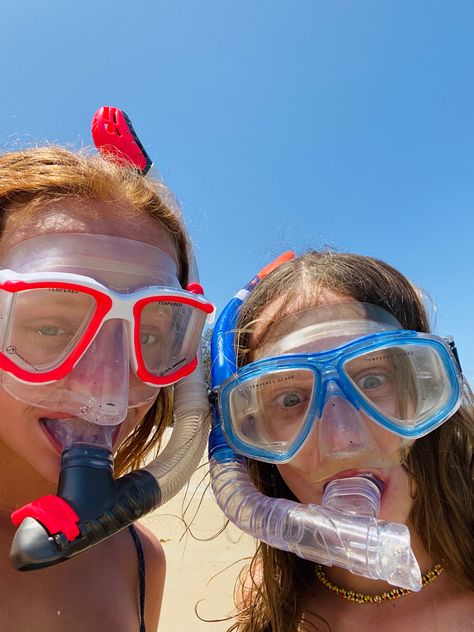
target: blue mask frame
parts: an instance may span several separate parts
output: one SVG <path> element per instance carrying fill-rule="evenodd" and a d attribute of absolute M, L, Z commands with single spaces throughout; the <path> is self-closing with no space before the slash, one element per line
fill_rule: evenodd
<path fill-rule="evenodd" d="M 340 394 L 352 405 L 385 429 L 401 437 L 414 440 L 430 432 L 447 420 L 460 406 L 462 398 L 462 377 L 450 341 L 439 337 L 407 330 L 400 330 L 367 335 L 333 349 L 317 353 L 307 354 L 294 354 L 268 358 L 254 362 L 239 369 L 220 386 L 218 397 L 221 425 L 228 442 L 236 451 L 248 457 L 273 463 L 283 463 L 291 460 L 302 446 L 308 435 L 321 415 L 327 400 L 329 384 L 335 383 Z M 412 426 L 397 424 L 396 420 L 382 413 L 365 398 L 349 378 L 344 368 L 344 364 L 366 352 L 372 352 L 385 349 L 390 346 L 407 347 L 414 344 L 430 348 L 435 351 L 445 370 L 449 383 L 447 399 L 433 415 L 417 424 Z M 313 374 L 313 392 L 302 428 L 286 450 L 277 452 L 246 443 L 234 430 L 230 407 L 230 397 L 234 389 L 251 380 L 266 375 L 271 371 L 303 369 Z"/>

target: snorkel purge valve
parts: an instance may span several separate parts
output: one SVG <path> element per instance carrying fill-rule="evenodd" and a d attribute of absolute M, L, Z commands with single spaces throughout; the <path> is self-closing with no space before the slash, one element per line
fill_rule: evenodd
<path fill-rule="evenodd" d="M 144 471 L 133 472 L 117 480 L 113 479 L 113 459 L 110 450 L 90 445 L 74 445 L 63 451 L 61 462 L 61 472 L 56 496 L 46 496 L 16 511 L 12 516 L 13 524 L 20 525 L 12 544 L 10 556 L 13 566 L 19 570 L 31 570 L 41 568 L 64 560 L 114 534 L 160 504 L 161 496 L 159 485 L 152 475 Z"/>
<path fill-rule="evenodd" d="M 409 529 L 403 524 L 383 522 L 377 518 L 380 507 L 381 492 L 378 480 L 368 475 L 333 480 L 326 486 L 321 506 L 302 504 L 291 500 L 268 497 L 258 491 L 249 478 L 245 458 L 232 449 L 222 431 L 217 394 L 219 387 L 238 370 L 234 340 L 239 308 L 260 279 L 283 262 L 293 257 L 293 253 L 285 253 L 266 268 L 233 297 L 215 324 L 211 344 L 211 376 L 213 392 L 214 419 L 209 442 L 209 454 L 212 491 L 217 503 L 227 518 L 249 535 L 273 547 L 293 553 L 303 558 L 328 566 L 336 565 L 362 576 L 386 581 L 393 585 L 416 591 L 422 588 L 420 568 L 411 549 Z"/>
<path fill-rule="evenodd" d="M 157 458 L 144 467 L 115 480 L 113 474 L 112 437 L 114 425 L 99 425 L 82 420 L 51 420 L 60 432 L 69 432 L 62 455 L 57 495 L 43 497 L 19 509 L 12 514 L 12 520 L 18 527 L 12 544 L 10 556 L 12 565 L 19 570 L 34 570 L 64 561 L 113 535 L 153 509 L 165 503 L 178 493 L 199 464 L 207 441 L 208 431 L 209 406 L 203 371 L 199 361 L 195 370 L 174 385 L 174 423 L 172 433 L 166 446 Z M 103 107 L 98 110 L 93 118 L 92 133 L 96 146 L 106 159 L 137 168 L 145 175 L 152 163 L 135 133 L 128 117 L 117 108 Z M 193 283 L 188 286 L 188 290 L 198 295 L 202 293 L 193 252 L 190 252 L 190 278 Z"/>

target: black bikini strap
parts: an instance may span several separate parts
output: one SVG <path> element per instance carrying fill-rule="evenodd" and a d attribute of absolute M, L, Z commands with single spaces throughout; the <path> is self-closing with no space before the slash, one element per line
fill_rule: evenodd
<path fill-rule="evenodd" d="M 145 621 L 145 561 L 143 548 L 139 537 L 134 525 L 130 525 L 129 527 L 136 549 L 138 561 L 139 579 L 140 609 L 140 632 L 146 632 Z"/>

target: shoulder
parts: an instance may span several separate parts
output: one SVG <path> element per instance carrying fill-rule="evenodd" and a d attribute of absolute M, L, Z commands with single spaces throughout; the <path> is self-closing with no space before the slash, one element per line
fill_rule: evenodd
<path fill-rule="evenodd" d="M 135 523 L 134 525 L 143 550 L 145 565 L 145 587 L 146 591 L 145 606 L 146 631 L 153 632 L 157 629 L 163 596 L 166 571 L 166 561 L 163 548 L 159 540 L 155 534 L 141 524 Z"/>
<path fill-rule="evenodd" d="M 147 566 L 147 581 L 148 579 L 148 574 L 164 575 L 166 568 L 166 561 L 164 551 L 160 541 L 154 533 L 142 524 L 138 523 L 134 523 L 135 528 L 143 549 L 145 557 L 145 562 L 150 564 L 150 570 Z"/>

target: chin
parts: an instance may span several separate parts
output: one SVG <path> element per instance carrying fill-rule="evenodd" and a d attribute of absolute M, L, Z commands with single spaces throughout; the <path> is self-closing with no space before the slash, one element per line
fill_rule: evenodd
<path fill-rule="evenodd" d="M 52 458 L 51 462 L 47 462 L 43 461 L 39 467 L 35 467 L 34 463 L 32 465 L 38 474 L 49 483 L 55 486 L 57 486 L 59 480 L 60 470 L 60 459 L 53 460 Z"/>

